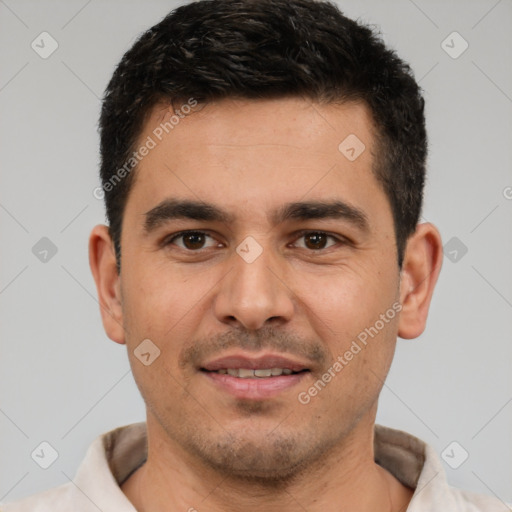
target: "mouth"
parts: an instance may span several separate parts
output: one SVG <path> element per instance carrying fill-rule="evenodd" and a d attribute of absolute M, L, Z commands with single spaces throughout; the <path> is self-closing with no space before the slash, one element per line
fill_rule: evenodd
<path fill-rule="evenodd" d="M 265 400 L 273 397 L 297 385 L 311 370 L 301 362 L 277 355 L 268 355 L 254 358 L 242 355 L 227 356 L 207 363 L 198 369 L 204 374 L 215 387 L 222 392 L 226 392 L 238 399 L 257 400 Z"/>
<path fill-rule="evenodd" d="M 229 375 L 236 378 L 245 379 L 260 379 L 278 377 L 283 375 L 287 376 L 309 371 L 306 369 L 295 372 L 288 368 L 278 368 L 256 369 L 257 370 L 246 368 L 229 368 L 225 369 L 223 368 L 215 371 L 210 371 L 205 369 L 201 369 L 202 371 L 224 375 Z"/>

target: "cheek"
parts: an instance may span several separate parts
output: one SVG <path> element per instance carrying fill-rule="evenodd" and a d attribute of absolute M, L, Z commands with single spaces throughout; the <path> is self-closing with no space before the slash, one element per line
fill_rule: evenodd
<path fill-rule="evenodd" d="M 323 276 L 315 276 L 313 288 L 311 276 L 295 279 L 295 285 L 294 289 L 304 308 L 304 313 L 323 339 L 327 340 L 331 339 L 335 345 L 339 344 L 338 350 L 343 349 L 345 344 L 354 338 L 361 332 L 373 325 L 393 304 L 396 299 L 398 287 L 397 281 L 388 271 L 386 279 L 382 279 L 378 272 L 372 274 L 366 268 L 359 271 L 351 269 L 342 269 Z M 386 327 L 391 327 L 392 319 L 388 319 Z M 337 347 L 331 346 L 331 350 Z"/>
<path fill-rule="evenodd" d="M 133 349 L 142 340 L 148 338 L 154 342 L 168 361 L 177 361 L 176 354 L 180 351 L 183 340 L 192 338 L 202 318 L 206 318 L 208 306 L 208 293 L 218 280 L 217 273 L 199 271 L 193 276 L 180 272 L 178 267 L 170 268 L 169 264 L 142 265 L 132 270 L 126 267 L 126 275 L 123 281 L 125 292 L 123 296 L 123 315 L 127 331 L 127 344 Z"/>

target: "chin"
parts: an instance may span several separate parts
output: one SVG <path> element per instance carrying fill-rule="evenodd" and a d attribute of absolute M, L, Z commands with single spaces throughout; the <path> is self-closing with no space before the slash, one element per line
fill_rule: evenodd
<path fill-rule="evenodd" d="M 255 483 L 266 487 L 270 486 L 275 487 L 286 485 L 292 481 L 306 469 L 319 460 L 329 447 L 320 443 L 318 438 L 313 437 L 308 443 L 307 436 L 277 435 L 267 434 L 261 431 L 250 440 L 246 432 L 243 439 L 240 435 L 226 433 L 222 438 L 214 440 L 203 439 L 201 443 L 194 442 L 188 445 L 188 449 L 206 465 L 218 473 L 229 479 Z"/>

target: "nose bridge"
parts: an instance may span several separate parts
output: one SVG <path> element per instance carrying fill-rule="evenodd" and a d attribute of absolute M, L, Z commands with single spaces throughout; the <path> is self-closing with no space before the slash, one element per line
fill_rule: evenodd
<path fill-rule="evenodd" d="M 283 322 L 291 318 L 293 311 L 293 303 L 290 291 L 283 283 L 279 276 L 278 262 L 272 253 L 270 247 L 264 247 L 252 237 L 248 237 L 238 245 L 231 258 L 232 262 L 232 269 L 221 284 L 215 302 L 215 312 L 218 319 L 223 322 L 238 322 L 248 329 L 260 329 L 269 319 L 274 321 L 278 319 Z"/>

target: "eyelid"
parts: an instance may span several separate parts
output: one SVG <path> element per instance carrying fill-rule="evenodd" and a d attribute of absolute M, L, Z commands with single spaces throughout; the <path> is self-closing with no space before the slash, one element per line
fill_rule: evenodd
<path fill-rule="evenodd" d="M 171 244 L 175 245 L 180 249 L 182 249 L 188 252 L 199 252 L 205 249 L 208 249 L 208 247 L 195 250 L 187 249 L 172 243 L 179 238 L 189 234 L 200 234 L 210 238 L 218 242 L 218 243 L 222 243 L 213 236 L 206 230 L 192 230 L 188 229 L 190 230 L 185 230 L 174 233 L 163 238 L 161 245 L 164 246 L 171 245 Z"/>
<path fill-rule="evenodd" d="M 295 241 L 299 239 L 308 234 L 316 233 L 317 234 L 323 234 L 332 239 L 336 241 L 336 243 L 326 248 L 315 250 L 310 249 L 310 252 L 315 253 L 319 253 L 327 250 L 341 243 L 342 244 L 346 245 L 351 243 L 349 239 L 341 235 L 333 234 L 327 231 L 316 229 L 304 229 L 295 233 L 294 236 Z"/>
<path fill-rule="evenodd" d="M 326 231 L 311 229 L 304 229 L 294 233 L 294 243 L 303 236 L 313 233 L 324 234 L 328 237 L 336 241 L 336 243 L 326 248 L 315 250 L 309 249 L 310 252 L 315 253 L 319 253 L 327 250 L 339 244 L 345 244 L 343 245 L 351 244 L 351 241 L 342 235 L 336 235 Z M 188 230 L 184 230 L 177 232 L 165 237 L 162 241 L 161 245 L 164 246 L 170 245 L 177 239 L 188 234 L 192 234 L 196 233 L 204 235 L 216 241 L 220 244 L 223 244 L 207 230 L 196 229 Z M 198 253 L 212 247 L 207 247 L 194 250 L 183 248 L 174 244 L 179 248 L 189 252 L 193 252 Z"/>

